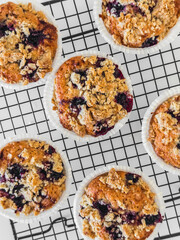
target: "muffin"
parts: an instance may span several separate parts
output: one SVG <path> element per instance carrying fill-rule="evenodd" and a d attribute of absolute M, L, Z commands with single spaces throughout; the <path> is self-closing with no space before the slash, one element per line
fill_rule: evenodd
<path fill-rule="evenodd" d="M 180 5 L 179 0 L 120 0 L 102 0 L 102 14 L 98 17 L 102 18 L 102 19 L 107 30 L 112 36 L 116 44 L 123 45 L 132 48 L 142 48 L 149 47 L 155 45 L 165 38 L 169 32 L 176 24 L 180 15 Z"/>
<path fill-rule="evenodd" d="M 130 172 L 117 171 L 113 168 L 108 172 L 98 176 L 89 183 L 85 190 L 80 203 L 80 216 L 83 220 L 83 234 L 93 239 L 95 238 L 103 240 L 126 240 L 124 239 L 133 240 L 143 240 L 148 238 L 154 230 L 157 224 L 158 223 L 162 222 L 162 217 L 159 209 L 155 201 L 155 193 L 153 193 L 147 183 L 143 180 L 141 176 Z"/>
<path fill-rule="evenodd" d="M 66 176 L 61 157 L 52 146 L 49 145 L 44 142 L 32 140 L 25 140 L 21 141 L 8 143 L 5 147 L 0 150 L 0 204 L 5 209 L 13 209 L 18 216 L 21 213 L 28 215 L 32 213 L 36 215 L 52 207 L 60 198 L 65 189 Z"/>
<path fill-rule="evenodd" d="M 149 140 L 151 143 L 156 153 L 165 163 L 169 164 L 174 167 L 179 168 L 180 168 L 180 95 L 176 95 L 176 96 L 170 98 L 164 102 L 157 108 L 152 117 L 150 122 L 149 135 Z"/>
<path fill-rule="evenodd" d="M 52 63 L 56 53 L 58 36 L 56 27 L 49 23 L 43 12 L 38 11 L 38 12 L 33 9 L 31 4 L 17 4 L 10 2 L 0 5 L 0 78 L 6 83 L 11 84 L 15 84 L 20 83 L 26 85 L 31 82 L 35 82 L 42 78 L 44 78 L 47 73 L 52 71 Z"/>
<path fill-rule="evenodd" d="M 113 128 L 118 121 L 122 119 L 132 110 L 133 102 L 133 98 L 129 90 L 124 77 L 117 64 L 114 64 L 112 60 L 95 56 L 91 56 L 85 57 L 81 56 L 77 56 L 69 59 L 61 65 L 56 75 L 55 82 L 55 88 L 53 102 L 55 106 L 54 110 L 58 111 L 60 122 L 64 128 L 74 132 L 78 135 L 82 137 L 86 135 L 90 135 L 95 137 L 104 135 Z"/>

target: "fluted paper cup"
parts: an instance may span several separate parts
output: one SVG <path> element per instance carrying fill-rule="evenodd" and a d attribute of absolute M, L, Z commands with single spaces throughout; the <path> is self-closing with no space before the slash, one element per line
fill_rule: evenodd
<path fill-rule="evenodd" d="M 103 21 L 99 16 L 99 14 L 102 14 L 102 0 L 94 0 L 94 10 L 93 8 L 94 17 L 97 27 L 101 35 L 104 39 L 107 42 L 115 49 L 119 51 L 122 51 L 126 53 L 137 54 L 151 54 L 158 51 L 162 49 L 174 41 L 179 33 L 180 29 L 180 17 L 178 20 L 176 24 L 173 28 L 171 28 L 169 32 L 163 40 L 162 40 L 157 44 L 153 46 L 144 48 L 133 48 L 118 44 L 115 42 L 112 36 L 108 31 L 105 26 Z"/>
<path fill-rule="evenodd" d="M 1 215 L 14 221 L 22 223 L 32 223 L 35 221 L 39 221 L 52 215 L 58 212 L 58 211 L 61 207 L 63 202 L 66 200 L 69 195 L 71 187 L 72 178 L 70 165 L 66 156 L 61 150 L 59 146 L 51 141 L 49 139 L 42 136 L 35 136 L 32 134 L 22 134 L 24 135 L 15 136 L 6 140 L 2 141 L 0 145 L 0 149 L 1 149 L 11 142 L 15 142 L 25 140 L 32 140 L 43 141 L 52 146 L 53 146 L 60 155 L 64 166 L 66 178 L 65 185 L 66 187 L 62 195 L 55 205 L 51 208 L 42 212 L 39 215 L 35 216 L 32 212 L 31 214 L 27 216 L 21 213 L 18 217 L 15 213 L 14 210 L 10 209 L 3 209 L 1 205 L 0 206 L 0 215 Z"/>
<path fill-rule="evenodd" d="M 58 38 L 56 54 L 55 55 L 52 66 L 53 69 L 52 72 L 47 73 L 43 79 L 39 79 L 38 81 L 29 83 L 30 84 L 24 85 L 22 84 L 24 83 L 11 84 L 5 83 L 0 77 L 0 86 L 10 89 L 19 90 L 23 90 L 40 85 L 40 84 L 44 84 L 47 80 L 53 73 L 55 67 L 59 62 L 61 58 L 62 50 L 62 43 L 61 34 L 58 28 L 58 26 L 55 20 L 52 15 L 48 13 L 46 9 L 39 1 L 35 0 L 29 0 L 25 1 L 21 0 L 1 0 L 0 3 L 1 4 L 7 3 L 8 2 L 12 2 L 18 4 L 26 4 L 31 3 L 34 10 L 38 11 L 42 11 L 45 15 L 49 23 L 53 24 L 57 29 Z"/>
<path fill-rule="evenodd" d="M 154 161 L 162 168 L 165 170 L 171 172 L 169 173 L 180 175 L 180 169 L 177 168 L 172 166 L 172 165 L 165 163 L 165 161 L 157 155 L 150 141 L 148 141 L 149 135 L 149 131 L 151 119 L 153 115 L 153 114 L 156 110 L 163 102 L 172 97 L 176 95 L 180 95 L 180 87 L 176 87 L 166 91 L 156 99 L 155 99 L 145 113 L 142 125 L 142 141 L 145 149 L 149 155 L 152 159 Z"/>
<path fill-rule="evenodd" d="M 130 114 L 131 113 L 126 114 L 128 115 L 122 119 L 115 124 L 114 128 L 104 135 L 102 136 L 95 137 L 88 135 L 87 135 L 83 137 L 78 136 L 77 134 L 64 128 L 60 122 L 59 119 L 58 114 L 57 112 L 53 110 L 53 105 L 52 100 L 54 92 L 54 80 L 56 76 L 54 74 L 53 78 L 48 80 L 45 87 L 44 94 L 44 104 L 46 112 L 47 115 L 53 125 L 56 129 L 60 130 L 60 132 L 69 138 L 70 138 L 74 140 L 84 142 L 99 141 L 111 136 L 116 133 L 122 128 L 129 118 Z M 61 65 L 69 59 L 76 56 L 85 56 L 85 57 L 94 55 L 112 60 L 114 62 L 113 63 L 117 64 L 119 68 L 122 72 L 126 80 L 126 84 L 127 84 L 130 94 L 133 95 L 133 92 L 130 78 L 127 73 L 123 69 L 120 63 L 113 58 L 108 56 L 107 55 L 97 51 L 81 51 L 83 52 L 78 52 L 71 55 L 67 58 L 62 59 L 56 69 L 56 71 L 58 70 Z"/>
<path fill-rule="evenodd" d="M 81 217 L 79 216 L 80 206 L 80 202 L 86 186 L 95 178 L 98 176 L 110 171 L 110 169 L 114 168 L 115 170 L 120 171 L 128 172 L 140 175 L 144 181 L 148 184 L 152 192 L 156 194 L 155 200 L 159 208 L 161 215 L 164 216 L 165 212 L 165 207 L 161 192 L 160 193 L 159 189 L 152 180 L 143 173 L 140 171 L 133 168 L 128 167 L 124 166 L 110 165 L 107 167 L 103 167 L 95 171 L 94 171 L 85 178 L 81 184 L 76 195 L 74 200 L 73 211 L 75 221 L 76 225 L 82 236 L 85 240 L 89 240 L 92 239 L 88 237 L 83 234 L 83 229 L 82 225 L 83 221 Z M 149 240 L 154 240 L 155 236 L 156 238 L 158 233 L 161 223 L 158 223 L 155 228 L 151 235 L 146 239 Z M 94 239 L 98 240 L 98 238 Z"/>

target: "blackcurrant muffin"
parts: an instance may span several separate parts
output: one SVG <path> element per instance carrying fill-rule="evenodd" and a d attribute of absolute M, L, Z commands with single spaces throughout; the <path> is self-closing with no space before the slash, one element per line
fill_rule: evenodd
<path fill-rule="evenodd" d="M 159 157 L 164 160 L 164 162 L 173 166 L 173 167 L 180 168 L 180 95 L 176 95 L 176 96 L 170 98 L 161 104 L 156 110 L 153 115 L 151 119 L 149 131 L 149 140 L 153 146 L 154 150 Z"/>
<path fill-rule="evenodd" d="M 74 132 L 80 136 L 90 135 L 95 137 L 106 134 L 109 131 L 114 128 L 115 124 L 126 116 L 132 110 L 133 102 L 133 98 L 126 83 L 126 80 L 118 66 L 119 65 L 114 64 L 112 60 L 95 56 L 90 56 L 86 57 L 80 56 L 71 58 L 61 65 L 56 75 L 55 84 L 55 92 L 53 102 L 58 113 L 60 121 L 64 128 Z"/>
<path fill-rule="evenodd" d="M 105 26 L 108 31 L 112 36 L 114 40 L 117 44 L 122 45 L 133 48 L 142 48 L 149 47 L 155 45 L 161 41 L 169 32 L 176 24 L 180 15 L 180 4 L 179 0 L 115 0 L 102 0 L 102 14 L 100 14 Z"/>
<path fill-rule="evenodd" d="M 28 215 L 31 213 L 37 215 L 43 211 L 52 207 L 60 198 L 65 189 L 66 174 L 60 154 L 51 146 L 44 142 L 32 140 L 25 140 L 21 141 L 8 143 L 5 147 L 0 150 L 0 204 L 5 209 L 13 209 L 18 216 L 21 213 Z"/>
<path fill-rule="evenodd" d="M 47 73 L 52 71 L 52 63 L 56 53 L 58 36 L 56 27 L 49 23 L 45 15 L 40 11 L 35 11 L 30 3 L 28 4 L 17 4 L 10 2 L 0 5 L 0 77 L 5 83 L 12 84 L 23 83 L 21 84 L 26 85 L 31 82 L 35 82 L 42 78 L 44 78 Z"/>
<path fill-rule="evenodd" d="M 99 176 L 92 180 L 85 189 L 85 191 L 80 203 L 80 216 L 83 220 L 83 234 L 93 239 L 110 240 L 145 240 L 151 235 L 157 224 L 162 222 L 162 217 L 159 209 L 155 201 L 155 193 L 153 193 L 147 183 L 138 175 L 130 172 L 118 171 L 112 168 L 110 171 Z"/>

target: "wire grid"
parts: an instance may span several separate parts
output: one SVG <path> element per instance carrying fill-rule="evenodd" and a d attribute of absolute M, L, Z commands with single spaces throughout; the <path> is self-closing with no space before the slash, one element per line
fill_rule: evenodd
<path fill-rule="evenodd" d="M 52 141 L 58 142 L 67 155 L 71 165 L 73 174 L 73 181 L 71 194 L 58 213 L 49 218 L 37 223 L 31 224 L 21 224 L 10 221 L 15 239 L 21 239 L 38 240 L 42 239 L 55 240 L 80 240 L 82 239 L 75 226 L 72 212 L 74 196 L 80 183 L 89 173 L 102 166 L 112 164 L 124 165 L 134 167 L 141 170 L 153 179 L 160 188 L 166 203 L 166 215 L 158 237 L 155 239 L 180 239 L 180 190 L 179 177 L 164 171 L 153 162 L 143 148 L 141 138 L 141 126 L 143 116 L 147 108 L 156 97 L 168 88 L 179 86 L 180 82 L 180 37 L 178 37 L 173 44 L 154 54 L 141 56 L 130 55 L 115 51 L 102 39 L 95 25 L 92 12 L 93 4 L 93 0 L 54 0 L 40 2 L 50 11 L 56 20 L 62 33 L 63 43 L 63 56 L 67 56 L 76 51 L 91 49 L 100 50 L 113 56 L 119 59 L 126 69 L 131 78 L 134 89 L 134 107 L 128 123 L 115 135 L 104 140 L 85 144 L 76 142 L 64 137 L 60 132 L 53 128 L 46 116 L 43 104 L 43 95 L 44 85 L 40 85 L 36 87 L 21 91 L 9 90 L 0 87 L 0 140 L 21 133 L 32 133 L 50 137 Z M 67 218 L 67 223 L 61 219 L 63 217 Z"/>

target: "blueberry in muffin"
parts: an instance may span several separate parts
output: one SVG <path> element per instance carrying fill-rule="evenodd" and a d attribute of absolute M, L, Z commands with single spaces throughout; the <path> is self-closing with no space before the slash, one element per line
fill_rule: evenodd
<path fill-rule="evenodd" d="M 46 73 L 52 71 L 52 63 L 56 53 L 58 36 L 56 27 L 49 23 L 47 19 L 43 13 L 39 11 L 38 12 L 33 9 L 31 4 L 17 4 L 10 2 L 0 5 L 0 78 L 6 83 L 10 84 L 21 83 L 25 85 L 31 82 L 35 82 L 40 79 L 45 77 Z"/>
<path fill-rule="evenodd" d="M 154 150 L 159 157 L 164 160 L 164 162 L 173 166 L 173 167 L 180 168 L 180 94 L 175 96 L 168 99 L 159 106 L 154 113 L 151 119 L 149 133 L 149 140 L 153 146 Z"/>
<path fill-rule="evenodd" d="M 58 113 L 60 121 L 64 128 L 74 132 L 82 137 L 89 135 L 96 137 L 105 134 L 112 129 L 117 122 L 125 117 L 132 110 L 133 102 L 133 98 L 129 90 L 122 72 L 118 67 L 118 65 L 114 64 L 112 60 L 105 58 L 94 56 L 85 57 L 81 56 L 78 56 L 71 58 L 61 65 L 56 75 L 55 84 L 55 90 L 53 100 L 53 102 Z"/>
<path fill-rule="evenodd" d="M 100 14 L 105 26 L 108 31 L 112 36 L 114 40 L 117 44 L 122 45 L 133 48 L 142 48 L 149 47 L 155 45 L 165 37 L 169 32 L 171 28 L 175 26 L 177 22 L 180 15 L 180 5 L 179 0 L 102 0 L 102 14 Z"/>
<path fill-rule="evenodd" d="M 93 239 L 110 240 L 126 240 L 124 239 L 133 240 L 144 240 L 148 238 L 154 230 L 157 224 L 162 222 L 162 217 L 159 209 L 155 201 L 155 193 L 153 193 L 147 183 L 138 175 L 130 172 L 116 171 L 115 169 L 111 169 L 110 171 L 97 177 L 90 182 L 86 188 L 80 203 L 80 216 L 83 220 L 83 234 Z"/>
<path fill-rule="evenodd" d="M 21 213 L 28 215 L 31 213 L 37 215 L 43 211 L 52 207 L 60 198 L 65 189 L 66 174 L 60 154 L 51 146 L 44 142 L 32 140 L 25 140 L 21 141 L 8 143 L 5 147 L 0 150 L 0 205 L 5 209 L 13 209 L 17 215 Z"/>

